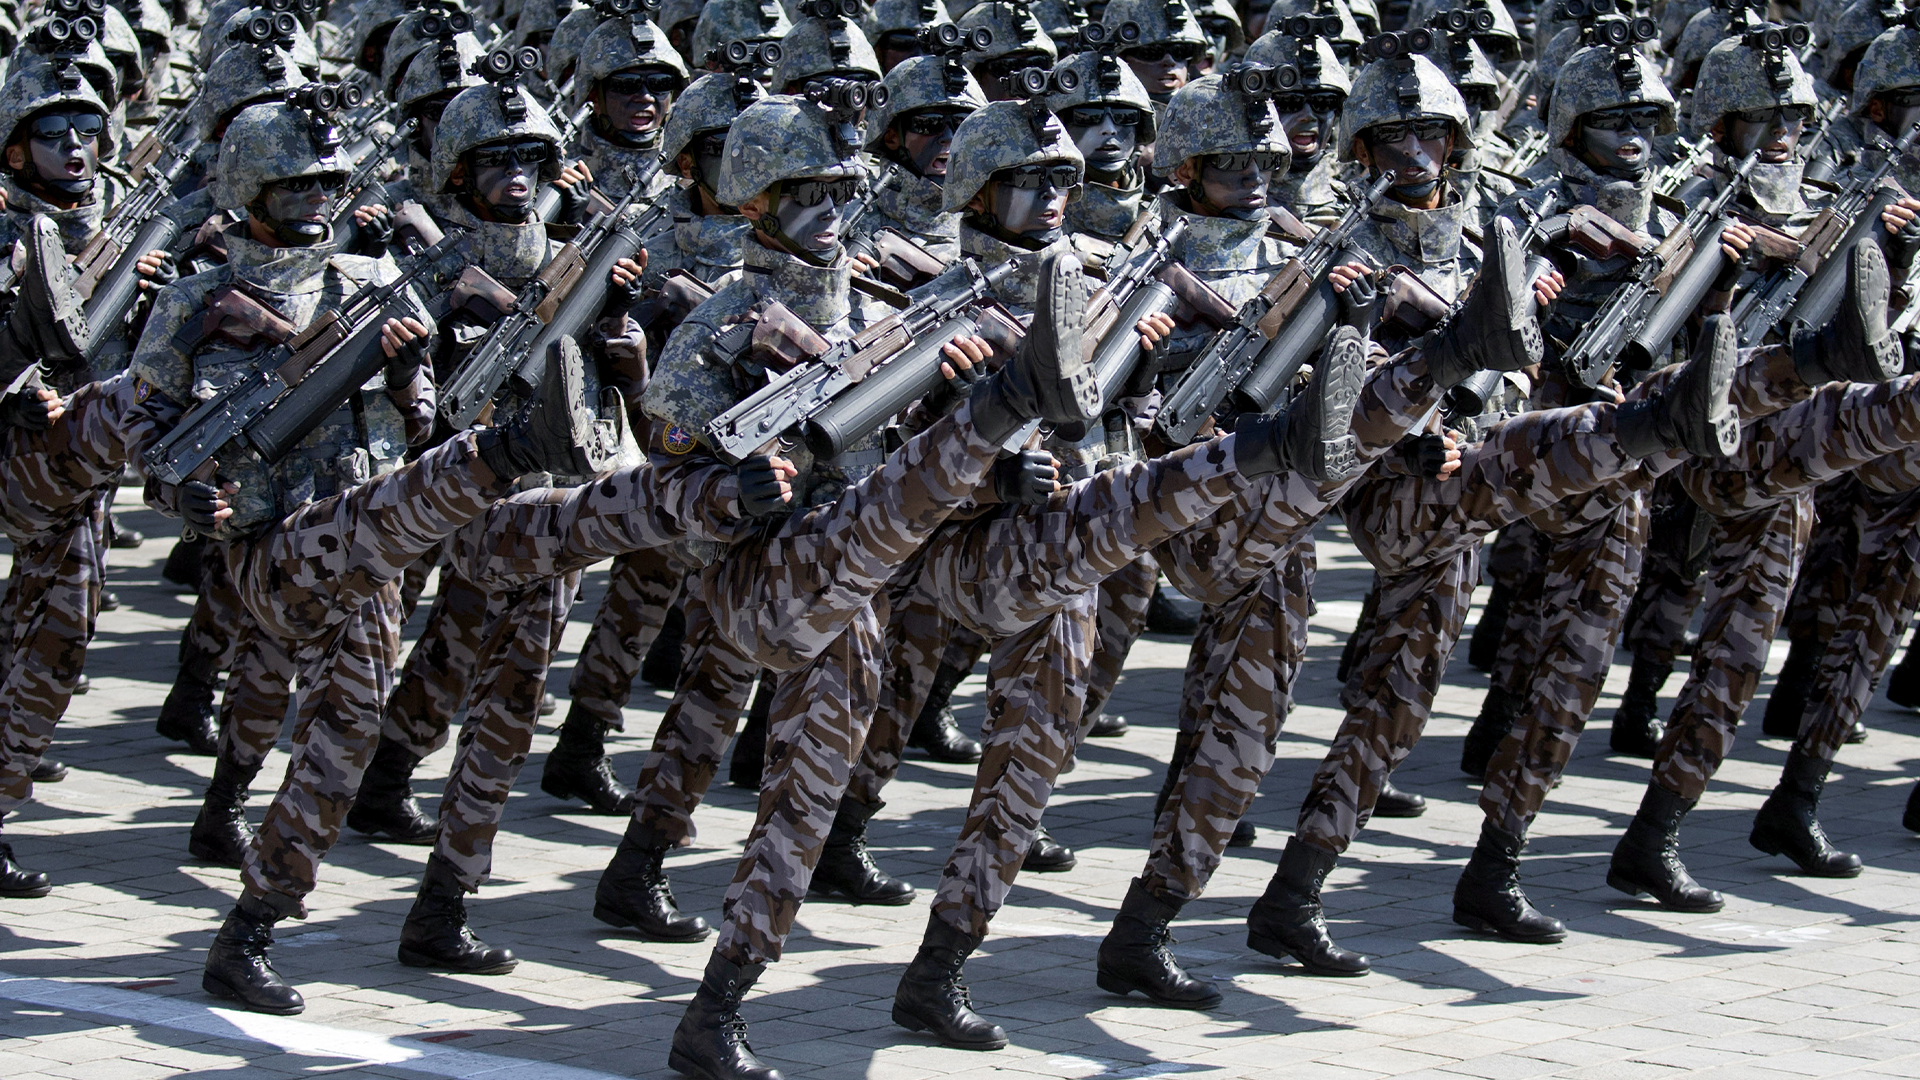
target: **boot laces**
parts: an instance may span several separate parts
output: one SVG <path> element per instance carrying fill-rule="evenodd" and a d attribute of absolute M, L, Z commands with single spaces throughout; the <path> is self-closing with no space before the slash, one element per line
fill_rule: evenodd
<path fill-rule="evenodd" d="M 970 989 L 964 975 L 964 965 L 966 957 L 962 955 L 956 955 L 949 966 L 945 981 L 945 990 L 948 998 L 964 1009 L 971 1009 Z"/>
<path fill-rule="evenodd" d="M 1178 942 L 1171 933 L 1170 925 L 1165 924 L 1157 924 L 1150 927 L 1147 938 L 1151 950 L 1155 957 L 1165 963 L 1171 965 L 1175 963 L 1170 947 Z"/>

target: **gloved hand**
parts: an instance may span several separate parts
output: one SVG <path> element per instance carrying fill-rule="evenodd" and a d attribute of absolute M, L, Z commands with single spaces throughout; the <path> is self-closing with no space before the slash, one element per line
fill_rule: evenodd
<path fill-rule="evenodd" d="M 1438 434 L 1424 434 L 1402 440 L 1399 448 L 1409 473 L 1430 478 L 1438 478 L 1447 462 L 1447 450 L 1444 437 Z"/>
<path fill-rule="evenodd" d="M 946 380 L 926 397 L 925 405 L 929 411 L 942 416 L 972 395 L 974 387 L 988 375 L 986 361 L 991 352 L 991 345 L 982 338 L 975 336 L 959 339 L 943 348 L 942 373 Z"/>
<path fill-rule="evenodd" d="M 357 208 L 354 213 L 355 232 L 353 247 L 354 253 L 371 257 L 376 257 L 386 254 L 394 235 L 393 210 L 388 206 L 376 203 Z"/>
<path fill-rule="evenodd" d="M 135 270 L 140 277 L 139 287 L 143 290 L 157 290 L 178 280 L 180 276 L 174 256 L 164 249 L 152 249 L 136 260 Z"/>
<path fill-rule="evenodd" d="M 793 493 L 789 481 L 795 474 L 793 467 L 783 460 L 764 455 L 757 455 L 745 459 L 736 468 L 741 488 L 740 500 L 742 513 L 750 517 L 764 517 L 787 510 Z"/>
<path fill-rule="evenodd" d="M 600 314 L 602 318 L 625 314 L 637 304 L 642 294 L 642 283 L 647 254 L 644 249 L 637 253 L 635 258 L 618 259 L 609 273 L 609 286 Z"/>
<path fill-rule="evenodd" d="M 399 389 L 409 385 L 419 370 L 429 364 L 428 352 L 431 341 L 430 333 L 423 322 L 409 316 L 404 318 L 390 318 L 382 329 L 381 339 L 383 350 L 387 356 L 386 378 L 389 388 Z"/>
<path fill-rule="evenodd" d="M 212 533 L 222 519 L 220 514 L 228 508 L 222 491 L 203 481 L 191 480 L 180 486 L 178 498 L 180 511 L 185 522 L 196 531 L 206 535 Z"/>
<path fill-rule="evenodd" d="M 50 426 L 49 407 L 51 402 L 40 395 L 44 392 L 36 388 L 27 387 L 0 400 L 0 424 L 32 431 L 44 431 Z"/>
<path fill-rule="evenodd" d="M 1058 487 L 1058 469 L 1051 454 L 1044 450 L 1023 450 L 1012 456 L 996 460 L 993 473 L 994 490 L 1002 502 L 1015 505 L 1043 505 Z"/>
<path fill-rule="evenodd" d="M 1360 330 L 1363 334 L 1371 331 L 1376 311 L 1379 290 L 1376 281 L 1370 273 L 1345 275 L 1345 288 L 1337 291 L 1341 304 L 1341 314 L 1342 324 Z M 1359 264 L 1349 264 L 1350 268 L 1359 269 Z"/>

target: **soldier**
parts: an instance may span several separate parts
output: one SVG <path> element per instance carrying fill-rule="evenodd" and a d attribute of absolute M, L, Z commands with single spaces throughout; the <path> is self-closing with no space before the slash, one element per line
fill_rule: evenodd
<path fill-rule="evenodd" d="M 658 28 L 638 14 L 608 19 L 593 31 L 582 47 L 575 78 L 574 108 L 591 107 L 591 117 L 581 130 L 577 150 L 585 160 L 560 177 L 573 202 L 585 205 L 576 181 L 584 178 L 611 200 L 627 195 L 629 171 L 638 177 L 643 198 L 656 196 L 671 182 L 658 146 L 673 100 L 689 83 L 689 70 Z"/>
<path fill-rule="evenodd" d="M 860 26 L 876 52 L 883 76 L 907 59 L 928 54 L 918 34 L 921 29 L 954 22 L 943 0 L 879 0 L 867 7 Z"/>
<path fill-rule="evenodd" d="M 1119 43 L 1111 37 L 1100 46 L 1073 54 L 1059 68 L 1072 71 L 1078 80 L 1075 88 L 1050 96 L 1048 106 L 1058 115 L 1087 164 L 1086 182 L 1081 197 L 1068 204 L 1066 229 L 1118 243 L 1149 207 L 1142 149 L 1153 144 L 1157 130 L 1153 101 L 1131 68 L 1117 58 Z"/>
<path fill-rule="evenodd" d="M 959 218 L 942 209 L 942 184 L 949 171 L 954 134 L 965 118 L 987 102 L 983 91 L 955 54 L 943 56 L 919 56 L 902 62 L 886 74 L 887 101 L 868 116 L 869 149 L 897 166 L 891 184 L 877 192 L 856 233 L 867 236 L 888 228 L 913 241 L 944 262 L 958 257 Z"/>
<path fill-rule="evenodd" d="M 1286 177 L 1276 177 L 1268 192 L 1271 203 L 1285 208 L 1308 224 L 1325 227 L 1341 218 L 1351 196 L 1334 172 L 1339 153 L 1327 153 L 1336 140 L 1336 124 L 1352 83 L 1330 40 L 1319 32 L 1327 28 L 1324 23 L 1304 36 L 1294 36 L 1287 26 L 1276 27 L 1247 47 L 1247 63 L 1271 66 L 1292 64 L 1301 75 L 1300 87 L 1277 97 L 1276 104 L 1289 139 L 1290 165 Z"/>
<path fill-rule="evenodd" d="M 686 52 L 693 62 L 703 62 L 714 47 L 738 40 L 752 45 L 783 40 L 794 28 L 779 0 L 709 0 L 700 10 Z M 770 65 L 761 81 L 765 83 L 771 78 Z"/>
<path fill-rule="evenodd" d="M 816 80 L 841 79 L 872 82 L 881 80 L 882 70 L 871 44 L 858 25 L 844 16 L 833 0 L 813 0 L 804 10 L 830 14 L 803 14 L 793 31 L 781 41 L 782 53 L 773 70 L 771 86 L 781 94 L 801 94 L 807 84 Z"/>
<path fill-rule="evenodd" d="M 1058 47 L 1023 0 L 989 0 L 974 6 L 959 17 L 957 25 L 964 33 L 986 28 L 992 39 L 985 50 L 973 53 L 969 61 L 971 70 L 988 101 L 1007 100 L 1013 96 L 1008 81 L 1015 73 L 1031 67 L 1051 68 L 1058 55 Z"/>
<path fill-rule="evenodd" d="M 1184 0 L 1113 0 L 1102 15 L 1102 22 L 1110 33 L 1117 33 L 1124 24 L 1131 22 L 1138 27 L 1139 38 L 1122 49 L 1121 55 L 1156 104 L 1164 106 L 1176 90 L 1185 85 L 1196 73 L 1195 67 L 1207 53 L 1210 43 L 1192 7 Z"/>

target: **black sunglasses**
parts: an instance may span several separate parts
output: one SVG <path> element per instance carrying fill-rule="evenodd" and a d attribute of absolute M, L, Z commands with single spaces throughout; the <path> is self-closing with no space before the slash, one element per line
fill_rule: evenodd
<path fill-rule="evenodd" d="M 804 207 L 815 207 L 830 197 L 836 206 L 841 206 L 853 200 L 862 187 L 862 179 L 857 177 L 799 181 L 783 188 L 782 194 L 792 199 L 795 204 Z"/>
<path fill-rule="evenodd" d="M 1220 153 L 1205 155 L 1205 165 L 1221 172 L 1234 173 L 1243 172 L 1251 167 L 1263 172 L 1271 172 L 1281 161 L 1282 155 L 1275 152 L 1248 152 L 1244 153 Z"/>
<path fill-rule="evenodd" d="M 621 96 L 649 95 L 657 98 L 677 93 L 683 88 L 684 82 L 677 74 L 666 72 L 619 72 L 604 77 L 599 84 L 604 90 Z"/>
<path fill-rule="evenodd" d="M 1582 125 L 1593 130 L 1614 132 L 1626 130 L 1630 126 L 1635 129 L 1646 132 L 1653 132 L 1666 117 L 1666 109 L 1658 104 L 1641 103 L 1630 105 L 1613 107 L 1590 112 L 1581 118 Z"/>
<path fill-rule="evenodd" d="M 1083 128 L 1094 128 L 1109 120 L 1119 128 L 1137 127 L 1145 117 L 1142 109 L 1113 105 L 1082 105 L 1068 108 L 1061 117 L 1068 127 Z"/>
<path fill-rule="evenodd" d="M 1765 108 L 1737 111 L 1732 114 L 1735 119 L 1744 123 L 1757 125 L 1772 122 L 1777 114 L 1787 123 L 1805 123 L 1813 117 L 1813 107 L 1806 105 L 1784 105 Z"/>
<path fill-rule="evenodd" d="M 517 160 L 522 165 L 538 165 L 549 161 L 553 155 L 553 147 L 544 141 L 525 141 L 512 143 L 483 146 L 470 151 L 472 163 L 477 167 L 484 168 L 504 167 Z"/>
<path fill-rule="evenodd" d="M 345 183 L 345 176 L 335 173 L 320 173 L 287 178 L 272 181 L 270 185 L 291 193 L 308 193 L 317 189 L 327 193 L 336 190 Z"/>
<path fill-rule="evenodd" d="M 1276 111 L 1283 116 L 1294 114 L 1306 109 L 1322 114 L 1338 111 L 1343 105 L 1346 95 L 1333 89 L 1306 93 L 1290 93 L 1274 95 L 1273 101 Z"/>
<path fill-rule="evenodd" d="M 1069 163 L 1023 165 L 999 171 L 993 174 L 994 179 L 1020 190 L 1038 190 L 1044 188 L 1056 191 L 1065 191 L 1082 183 L 1079 167 Z"/>
<path fill-rule="evenodd" d="M 1422 118 L 1415 120 L 1375 125 L 1367 130 L 1366 134 L 1369 141 L 1376 144 L 1389 144 L 1401 142 L 1410 136 L 1421 141 L 1435 141 L 1447 137 L 1453 130 L 1452 120 L 1444 118 Z"/>
<path fill-rule="evenodd" d="M 32 137 L 45 141 L 56 141 L 62 139 L 70 129 L 83 140 L 98 137 L 105 129 L 105 117 L 93 112 L 53 113 L 44 114 L 32 120 Z"/>
<path fill-rule="evenodd" d="M 1204 48 L 1199 44 L 1188 42 L 1168 42 L 1129 49 L 1121 53 L 1125 58 L 1146 63 L 1157 63 L 1170 57 L 1176 61 L 1190 63 L 1199 58 Z"/>
<path fill-rule="evenodd" d="M 956 131 L 970 113 L 966 112 L 938 112 L 928 111 L 915 113 L 901 119 L 901 125 L 905 131 L 911 134 L 923 136 L 933 136 Z"/>

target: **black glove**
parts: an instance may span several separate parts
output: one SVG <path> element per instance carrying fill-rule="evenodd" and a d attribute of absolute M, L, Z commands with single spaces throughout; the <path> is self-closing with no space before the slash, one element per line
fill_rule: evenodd
<path fill-rule="evenodd" d="M 179 488 L 178 499 L 181 514 L 186 523 L 196 531 L 205 534 L 211 534 L 217 527 L 218 523 L 214 516 L 220 508 L 221 492 L 212 485 L 199 480 L 189 480 Z"/>
<path fill-rule="evenodd" d="M 996 460 L 993 473 L 994 490 L 1003 503 L 1018 505 L 1043 505 L 1054 492 L 1058 479 L 1058 472 L 1051 454 L 1044 450 L 1024 450 L 1012 456 Z"/>
<path fill-rule="evenodd" d="M 171 284 L 178 280 L 180 276 L 175 257 L 172 253 L 162 250 L 159 265 L 153 272 L 140 274 L 150 284 L 152 289 L 158 289 Z"/>
<path fill-rule="evenodd" d="M 1730 292 L 1735 288 L 1741 275 L 1755 256 L 1756 252 L 1754 246 L 1750 246 L 1740 259 L 1726 260 L 1712 285 L 1712 292 Z"/>
<path fill-rule="evenodd" d="M 975 363 L 964 370 L 943 355 L 943 360 L 955 370 L 954 376 L 946 380 L 926 397 L 926 406 L 935 414 L 945 414 L 971 396 L 974 387 L 988 375 L 984 363 Z"/>
<path fill-rule="evenodd" d="M 741 488 L 740 500 L 742 512 L 749 517 L 763 517 L 786 511 L 790 495 L 784 495 L 779 488 L 783 478 L 775 469 L 770 456 L 758 455 L 743 460 L 736 468 Z"/>
<path fill-rule="evenodd" d="M 1371 332 L 1379 290 L 1376 282 L 1370 274 L 1351 281 L 1345 290 L 1338 293 L 1341 303 L 1342 324 L 1359 330 L 1364 334 Z"/>
<path fill-rule="evenodd" d="M 368 208 L 372 213 L 371 219 L 363 223 L 355 219 L 353 253 L 371 257 L 378 257 L 386 254 L 395 232 L 391 208 L 383 204 L 373 204 Z"/>
<path fill-rule="evenodd" d="M 1898 232 L 1887 237 L 1886 249 L 1889 265 L 1903 276 L 1911 268 L 1916 254 L 1920 254 L 1920 217 L 1904 225 Z"/>
<path fill-rule="evenodd" d="M 430 334 L 423 334 L 401 343 L 395 355 L 389 359 L 386 368 L 387 386 L 398 389 L 409 385 L 418 371 L 429 364 Z"/>
<path fill-rule="evenodd" d="M 1409 473 L 1433 479 L 1438 478 L 1447 461 L 1447 452 L 1443 436 L 1436 434 L 1425 434 L 1401 440 L 1400 447 Z"/>
<path fill-rule="evenodd" d="M 610 279 L 600 315 L 603 319 L 628 312 L 639 302 L 643 292 L 643 278 L 637 277 L 625 286 Z"/>
<path fill-rule="evenodd" d="M 47 415 L 47 402 L 38 398 L 38 387 L 29 387 L 0 399 L 0 423 L 30 431 L 45 431 L 50 425 Z"/>
<path fill-rule="evenodd" d="M 559 217 L 562 222 L 575 223 L 582 221 L 586 216 L 585 212 L 592 189 L 591 181 L 583 180 L 566 185 L 555 184 L 554 189 L 559 192 L 562 202 Z"/>

